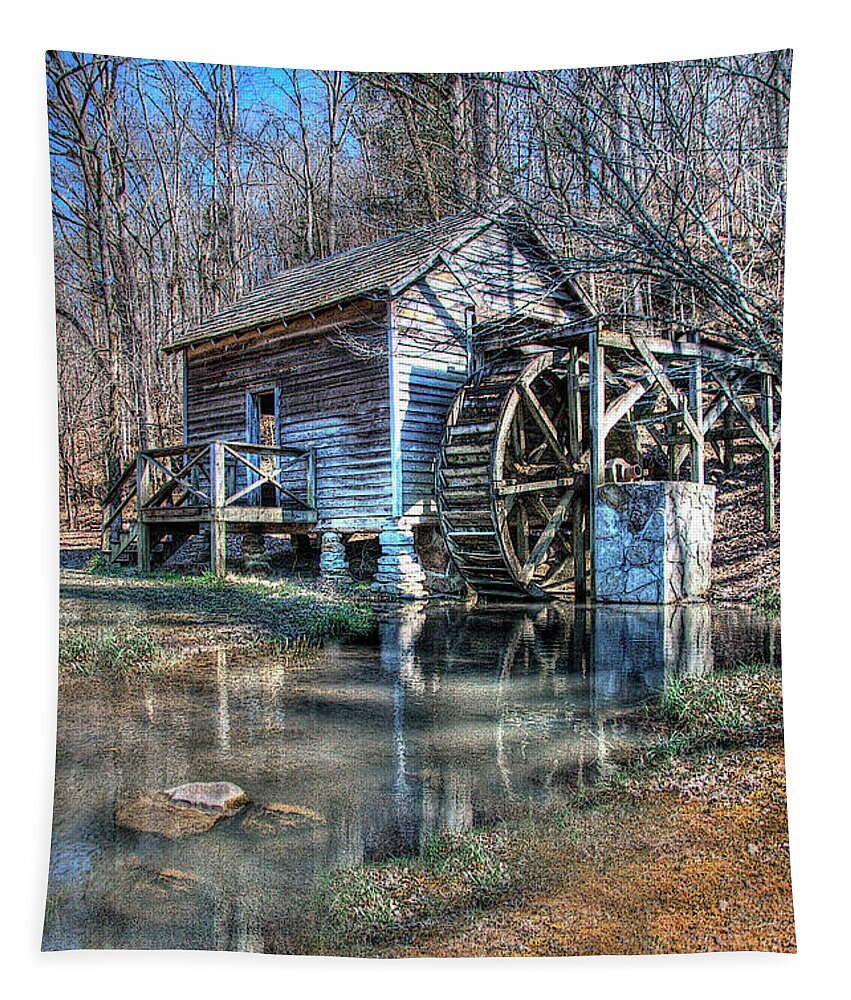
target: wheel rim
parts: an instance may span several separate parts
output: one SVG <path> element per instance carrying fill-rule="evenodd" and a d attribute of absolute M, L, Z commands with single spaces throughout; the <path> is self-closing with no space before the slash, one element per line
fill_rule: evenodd
<path fill-rule="evenodd" d="M 493 446 L 490 473 L 494 524 L 504 560 L 517 585 L 533 597 L 550 597 L 568 589 L 575 579 L 576 548 L 585 546 L 585 526 L 587 506 L 587 476 L 583 470 L 583 451 L 581 409 L 577 396 L 575 407 L 570 405 L 569 369 L 562 366 L 566 352 L 547 352 L 529 364 L 506 395 L 498 421 Z"/>

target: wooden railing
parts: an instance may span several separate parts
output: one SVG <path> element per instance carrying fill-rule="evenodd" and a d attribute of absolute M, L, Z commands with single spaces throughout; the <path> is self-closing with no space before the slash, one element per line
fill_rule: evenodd
<path fill-rule="evenodd" d="M 314 449 L 215 440 L 207 443 L 142 450 L 122 471 L 103 500 L 102 549 L 114 552 L 123 540 L 129 545 L 134 528 L 125 529 L 124 520 L 138 521 L 142 512 L 173 509 L 189 512 L 189 508 L 213 509 L 240 506 L 280 507 L 306 511 L 314 510 L 316 493 L 316 458 Z M 263 486 L 273 492 L 274 501 L 263 503 Z"/>

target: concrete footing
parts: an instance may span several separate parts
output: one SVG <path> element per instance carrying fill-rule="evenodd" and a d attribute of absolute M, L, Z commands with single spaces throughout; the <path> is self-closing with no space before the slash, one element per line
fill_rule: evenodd
<path fill-rule="evenodd" d="M 415 550 L 413 532 L 390 525 L 379 534 L 381 552 L 371 589 L 375 592 L 406 599 L 424 598 L 429 595 L 424 585 L 426 576 Z"/>

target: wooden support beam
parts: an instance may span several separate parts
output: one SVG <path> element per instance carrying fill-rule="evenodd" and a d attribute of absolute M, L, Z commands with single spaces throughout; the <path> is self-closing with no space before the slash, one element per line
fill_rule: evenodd
<path fill-rule="evenodd" d="M 592 596 L 596 597 L 596 514 L 598 489 L 605 481 L 605 435 L 603 431 L 603 421 L 605 409 L 605 351 L 600 341 L 601 325 L 599 320 L 589 333 L 589 415 L 591 446 L 589 486 L 590 534 L 590 547 L 592 582 Z"/>
<path fill-rule="evenodd" d="M 770 375 L 763 375 L 761 381 L 761 417 L 770 445 L 765 449 L 763 473 L 764 497 L 764 525 L 766 533 L 772 531 L 775 525 L 775 468 L 774 457 L 775 441 L 773 393 L 774 387 L 774 378 Z"/>
<path fill-rule="evenodd" d="M 143 453 L 139 451 L 136 462 L 136 469 L 137 535 L 136 539 L 137 553 L 137 566 L 141 572 L 151 572 L 151 557 L 150 528 L 142 519 L 142 512 L 148 500 L 150 489 L 150 467 Z"/>
<path fill-rule="evenodd" d="M 703 384 L 702 359 L 699 355 L 692 360 L 689 369 L 689 409 L 700 425 L 701 435 L 692 437 L 690 448 L 691 466 L 691 482 L 704 484 L 704 437 L 705 429 L 703 425 Z M 699 340 L 694 342 L 699 346 Z"/>
<path fill-rule="evenodd" d="M 652 382 L 648 376 L 633 383 L 629 389 L 611 403 L 605 412 L 603 419 L 603 433 L 606 437 L 612 429 L 646 393 Z"/>
<path fill-rule="evenodd" d="M 632 337 L 633 343 L 636 349 L 642 357 L 656 381 L 665 394 L 674 410 L 680 411 L 685 426 L 694 439 L 703 442 L 703 431 L 688 410 L 688 402 L 685 396 L 673 385 L 663 367 L 642 338 L 638 337 Z"/>
<path fill-rule="evenodd" d="M 716 373 L 715 376 L 719 383 L 727 394 L 733 407 L 739 412 L 754 435 L 766 451 L 773 453 L 774 445 L 771 437 L 759 423 L 751 412 L 744 404 L 729 381 L 721 373 Z"/>
<path fill-rule="evenodd" d="M 210 454 L 210 481 L 212 486 L 211 493 L 212 507 L 217 508 L 225 507 L 226 491 L 225 464 L 225 453 L 223 441 L 214 441 L 209 444 Z"/>
<path fill-rule="evenodd" d="M 150 469 L 144 452 L 138 452 L 136 462 L 136 483 L 137 511 L 139 511 L 145 506 L 148 501 L 150 492 Z"/>
<path fill-rule="evenodd" d="M 683 358 L 700 357 L 706 362 L 712 362 L 744 371 L 764 373 L 770 373 L 771 369 L 767 364 L 754 358 L 748 358 L 732 351 L 686 341 L 676 341 L 665 338 L 634 335 L 627 333 L 619 333 L 604 329 L 600 334 L 601 346 L 630 351 L 635 348 L 635 340 L 640 339 L 655 355 L 666 355 Z"/>
<path fill-rule="evenodd" d="M 572 501 L 571 518 L 571 523 L 574 582 L 574 601 L 578 604 L 586 603 L 588 597 L 586 555 L 587 538 L 586 533 L 587 529 L 586 516 L 587 506 L 580 492 L 576 492 Z"/>
<path fill-rule="evenodd" d="M 724 412 L 724 430 L 729 436 L 726 440 L 724 450 L 724 469 L 725 473 L 729 474 L 733 472 L 735 461 L 735 445 L 734 430 L 733 426 L 734 422 L 734 415 L 732 410 L 728 405 Z"/>
<path fill-rule="evenodd" d="M 575 463 L 579 461 L 581 456 L 582 424 L 580 397 L 579 350 L 576 346 L 570 348 L 566 382 L 568 425 L 568 448 L 571 459 Z"/>
<path fill-rule="evenodd" d="M 210 560 L 212 573 L 219 578 L 225 578 L 227 573 L 226 543 L 227 537 L 227 523 L 214 509 L 210 521 L 210 543 L 211 547 Z"/>
<path fill-rule="evenodd" d="M 722 388 L 717 394 L 703 413 L 701 424 L 705 439 L 709 431 L 723 415 L 725 419 L 725 426 L 732 428 L 732 412 L 730 408 L 730 399 L 726 391 Z M 676 468 L 678 471 L 689 451 L 693 439 L 690 434 L 686 441 L 677 440 Z M 736 392 L 745 381 L 747 376 L 741 376 L 729 384 Z M 728 472 L 732 471 L 732 465 L 724 469 Z"/>
<path fill-rule="evenodd" d="M 136 543 L 137 549 L 137 567 L 142 572 L 151 572 L 151 527 L 145 522 L 140 519 L 137 523 Z"/>

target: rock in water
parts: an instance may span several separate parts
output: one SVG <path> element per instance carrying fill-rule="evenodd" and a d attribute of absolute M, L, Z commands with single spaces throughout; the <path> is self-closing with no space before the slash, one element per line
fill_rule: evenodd
<path fill-rule="evenodd" d="M 191 783 L 167 790 L 159 790 L 142 794 L 122 805 L 116 812 L 115 820 L 118 825 L 131 830 L 156 834 L 172 839 L 205 832 L 221 819 L 234 815 L 242 810 L 248 802 L 245 792 L 237 786 L 228 782 Z"/>
<path fill-rule="evenodd" d="M 173 801 L 202 809 L 225 811 L 230 815 L 247 803 L 248 799 L 243 789 L 230 782 L 192 782 L 164 791 Z"/>
<path fill-rule="evenodd" d="M 245 829 L 260 833 L 270 834 L 289 828 L 303 829 L 327 825 L 323 815 L 307 807 L 285 803 L 274 802 L 266 804 L 254 804 L 241 821 L 241 826 Z"/>

